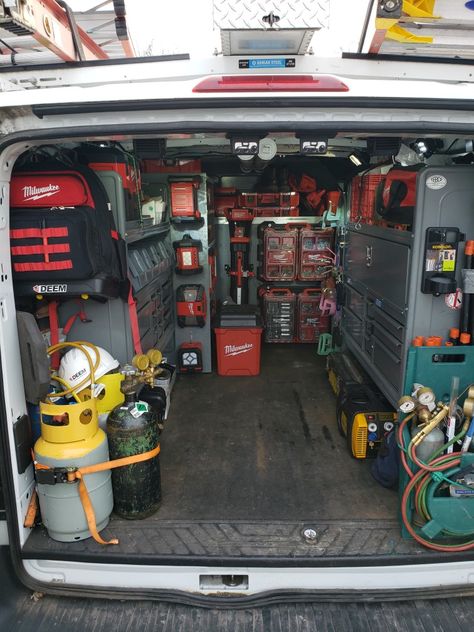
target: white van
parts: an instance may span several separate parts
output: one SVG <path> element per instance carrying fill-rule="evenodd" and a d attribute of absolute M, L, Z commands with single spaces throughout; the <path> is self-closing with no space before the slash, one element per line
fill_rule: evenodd
<path fill-rule="evenodd" d="M 239 63 L 239 57 L 216 58 L 206 71 L 187 60 L 96 62 L 57 70 L 45 66 L 1 74 L 0 354 L 2 364 L 1 477 L 5 496 L 8 538 L 18 577 L 35 591 L 123 598 L 124 596 L 200 600 L 204 595 L 218 596 L 223 604 L 262 596 L 304 595 L 305 597 L 348 600 L 471 593 L 474 514 L 469 508 L 461 529 L 450 536 L 423 534 L 432 547 L 418 543 L 402 528 L 397 490 L 383 488 L 370 474 L 373 458 L 353 458 L 361 455 L 338 431 L 333 368 L 330 386 L 326 354 L 336 350 L 368 377 L 395 412 L 400 397 L 416 395 L 414 383 L 433 388 L 437 400 L 449 400 L 452 376 L 460 376 L 460 391 L 474 381 L 473 347 L 445 345 L 451 329 L 459 328 L 464 244 L 474 239 L 473 86 L 469 65 L 448 63 L 451 81 L 436 80 L 438 64 L 425 64 L 398 76 L 398 61 L 379 63 L 377 71 L 358 77 L 357 60 L 341 60 L 324 64 L 309 57 L 295 59 L 293 69 L 278 68 L 282 56 L 242 57 L 240 61 L 259 60 L 257 65 Z M 86 340 L 106 348 L 123 366 L 133 355 L 133 334 L 126 299 L 94 296 L 90 288 L 62 297 L 63 289 L 51 281 L 30 282 L 29 294 L 18 288 L 18 269 L 11 268 L 10 183 L 25 157 L 49 158 L 119 148 L 141 161 L 141 185 L 136 193 L 145 206 L 142 216 L 128 216 L 102 173 L 118 230 L 126 245 L 129 271 L 139 310 L 139 335 L 144 347 L 157 346 L 173 365 L 179 364 L 178 349 L 185 343 L 202 350 L 202 372 L 178 374 L 161 438 L 162 505 L 155 514 L 137 522 L 112 516 L 104 534 L 118 538 L 119 544 L 102 546 L 91 538 L 63 543 L 50 537 L 39 517 L 32 528 L 23 526 L 36 481 L 26 426 L 31 409 L 26 403 L 16 310 L 37 314 L 53 301 L 58 304 L 59 327 L 64 326 L 77 311 L 78 299 L 86 317 L 76 318 L 68 330 L 67 341 Z M 321 344 L 262 344 L 260 376 L 235 377 L 216 374 L 210 306 L 203 326 L 190 332 L 175 321 L 177 280 L 172 242 L 177 240 L 170 183 L 197 178 L 197 205 L 205 226 L 187 225 L 203 247 L 198 256 L 205 291 L 211 301 L 225 302 L 232 293 L 229 221 L 218 213 L 217 198 L 300 190 L 299 215 L 255 215 L 250 233 L 249 267 L 243 271 L 248 295 L 242 302 L 259 305 L 262 291 L 284 289 L 297 296 L 310 286 L 302 277 L 273 282 L 263 272 L 262 231 L 269 222 L 303 231 L 305 226 L 333 229 L 331 275 L 338 290 L 332 326 Z M 415 168 L 411 221 L 374 212 L 376 184 L 386 183 L 390 171 Z M 427 276 L 428 251 L 449 240 L 452 263 Z M 310 202 L 301 181 L 304 175 L 315 182 L 313 192 L 337 192 L 337 202 L 330 209 Z M 166 329 L 149 293 L 171 282 Z M 156 270 L 157 261 L 147 264 L 142 248 L 158 246 L 169 265 Z M 207 255 L 217 254 L 216 280 L 212 282 Z M 419 355 L 412 342 L 421 336 L 425 342 Z M 451 513 L 455 503 L 474 501 L 446 497 Z M 441 335 L 432 354 L 426 340 Z M 242 206 L 242 197 L 227 208 Z"/>

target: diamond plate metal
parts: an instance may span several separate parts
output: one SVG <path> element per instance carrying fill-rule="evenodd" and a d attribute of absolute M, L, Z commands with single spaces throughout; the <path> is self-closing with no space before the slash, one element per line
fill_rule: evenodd
<path fill-rule="evenodd" d="M 318 29 L 327 28 L 329 24 L 330 6 L 330 0 L 293 0 L 289 2 L 278 0 L 213 0 L 213 16 L 214 26 L 219 29 L 252 29 L 269 28 L 262 18 L 272 12 L 280 17 L 277 28 L 307 28 Z"/>

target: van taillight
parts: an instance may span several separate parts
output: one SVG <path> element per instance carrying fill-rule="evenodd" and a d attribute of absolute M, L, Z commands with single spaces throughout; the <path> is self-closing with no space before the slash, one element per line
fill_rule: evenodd
<path fill-rule="evenodd" d="M 215 92 L 292 92 L 296 91 L 303 92 L 349 92 L 348 86 L 336 77 L 329 75 L 256 75 L 252 76 L 242 75 L 234 76 L 214 76 L 208 77 L 199 82 L 193 89 L 194 93 Z"/>

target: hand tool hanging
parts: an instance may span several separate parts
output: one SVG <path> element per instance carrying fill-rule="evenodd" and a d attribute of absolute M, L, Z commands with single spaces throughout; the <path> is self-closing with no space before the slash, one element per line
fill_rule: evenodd
<path fill-rule="evenodd" d="M 231 261 L 230 266 L 226 266 L 226 271 L 230 278 L 230 294 L 233 300 L 238 304 L 243 304 L 248 303 L 248 279 L 255 275 L 249 262 L 250 246 L 250 237 L 251 225 L 254 218 L 254 211 L 251 209 L 238 209 L 234 208 L 226 210 L 226 216 L 229 224 Z"/>

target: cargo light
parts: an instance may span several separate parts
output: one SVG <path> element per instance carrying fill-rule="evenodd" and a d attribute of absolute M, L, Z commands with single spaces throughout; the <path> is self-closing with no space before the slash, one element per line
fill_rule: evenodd
<path fill-rule="evenodd" d="M 239 75 L 237 76 L 216 76 L 208 77 L 199 82 L 193 89 L 194 93 L 224 92 L 336 92 L 349 92 L 348 86 L 336 77 L 329 75 L 262 75 L 246 76 Z"/>

